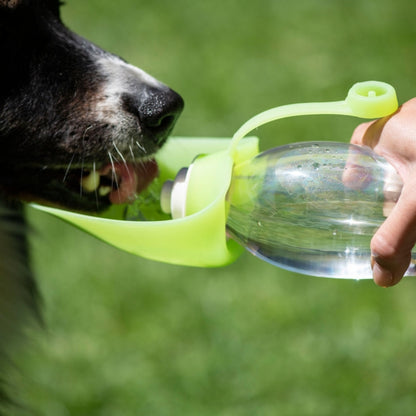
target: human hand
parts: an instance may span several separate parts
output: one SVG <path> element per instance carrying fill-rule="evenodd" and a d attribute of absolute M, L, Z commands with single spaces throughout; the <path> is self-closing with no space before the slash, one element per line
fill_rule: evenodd
<path fill-rule="evenodd" d="M 396 113 L 390 116 L 367 123 L 363 123 L 356 128 L 351 139 L 351 143 L 368 146 L 393 165 L 403 180 L 403 189 L 398 201 L 385 221 L 372 238 L 371 243 L 373 277 L 376 284 L 384 287 L 393 286 L 399 282 L 409 266 L 411 258 L 411 251 L 416 242 L 416 97 L 401 106 Z"/>

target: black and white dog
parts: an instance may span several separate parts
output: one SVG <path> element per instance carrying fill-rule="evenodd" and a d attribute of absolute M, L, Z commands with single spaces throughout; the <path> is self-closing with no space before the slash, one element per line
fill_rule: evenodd
<path fill-rule="evenodd" d="M 0 253 L 0 360 L 9 355 L 12 343 L 18 335 L 27 316 L 39 313 L 37 305 L 37 291 L 29 266 L 25 223 L 21 201 L 34 201 L 82 211 L 98 211 L 113 203 L 125 203 L 144 187 L 157 175 L 157 167 L 151 157 L 163 145 L 183 107 L 183 101 L 180 96 L 143 71 L 108 53 L 67 29 L 60 20 L 60 2 L 56 0 L 0 0 Z"/>

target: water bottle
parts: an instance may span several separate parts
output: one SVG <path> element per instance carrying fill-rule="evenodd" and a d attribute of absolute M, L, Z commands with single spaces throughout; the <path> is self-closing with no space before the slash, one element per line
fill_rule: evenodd
<path fill-rule="evenodd" d="M 230 185 L 226 198 L 228 213 L 226 222 L 227 236 L 237 242 L 259 258 L 282 268 L 308 275 L 342 278 L 371 278 L 370 255 L 370 242 L 373 235 L 392 210 L 400 195 L 403 184 L 400 177 L 392 166 L 370 148 L 345 143 L 329 142 L 302 142 L 274 148 L 259 154 L 253 158 L 234 167 Z M 187 214 L 183 209 L 186 192 L 187 170 L 181 170 L 173 184 L 169 183 L 162 192 L 162 207 L 178 218 Z M 412 262 L 407 274 L 415 274 L 416 270 Z M 171 190 L 176 188 L 180 190 L 176 193 Z"/>
<path fill-rule="evenodd" d="M 400 195 L 403 183 L 395 170 L 386 160 L 373 152 L 370 148 L 342 143 L 326 142 L 305 142 L 271 149 L 234 168 L 230 187 L 227 197 L 229 208 L 227 220 L 227 234 L 260 258 L 283 268 L 309 275 L 344 278 L 359 277 L 371 277 L 370 256 L 370 240 L 374 234 L 393 208 Z M 412 262 L 407 274 L 415 274 L 415 267 Z"/>

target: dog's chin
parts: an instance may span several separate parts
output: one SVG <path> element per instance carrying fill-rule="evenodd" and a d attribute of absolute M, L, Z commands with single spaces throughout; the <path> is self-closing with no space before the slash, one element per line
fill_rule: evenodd
<path fill-rule="evenodd" d="M 99 167 L 93 166 L 89 167 L 65 169 L 57 167 L 40 168 L 27 168 L 13 174 L 13 180 L 7 185 L 6 193 L 26 202 L 34 202 L 63 209 L 89 213 L 98 213 L 106 209 L 113 204 L 127 204 L 133 202 L 137 195 L 144 191 L 158 175 L 158 168 L 156 162 L 152 159 L 144 161 L 113 163 Z"/>

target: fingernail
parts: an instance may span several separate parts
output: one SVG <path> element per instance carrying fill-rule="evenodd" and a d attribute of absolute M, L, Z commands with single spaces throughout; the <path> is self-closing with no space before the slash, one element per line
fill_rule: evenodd
<path fill-rule="evenodd" d="M 376 262 L 374 261 L 372 265 L 373 265 L 373 278 L 376 284 L 383 287 L 388 287 L 392 285 L 393 281 L 393 277 L 392 272 L 382 267 Z"/>

